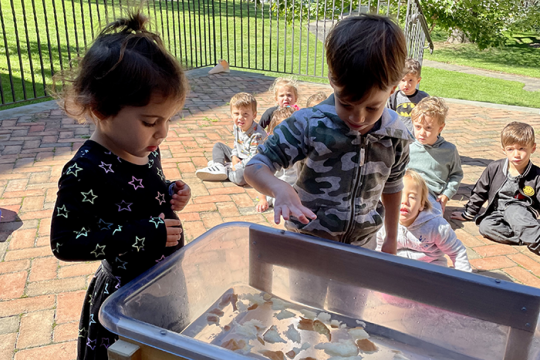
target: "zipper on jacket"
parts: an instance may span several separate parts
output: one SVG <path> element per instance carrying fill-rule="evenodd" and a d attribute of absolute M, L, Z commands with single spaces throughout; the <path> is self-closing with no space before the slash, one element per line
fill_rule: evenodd
<path fill-rule="evenodd" d="M 362 184 L 360 180 L 363 173 L 364 165 L 366 161 L 366 154 L 367 142 L 363 140 L 358 153 L 359 157 L 359 162 L 358 171 L 357 171 L 352 193 L 351 200 L 351 215 L 350 220 L 344 235 L 341 242 L 345 242 L 345 241 L 352 232 L 351 230 L 354 229 L 355 215 L 355 200 L 359 189 Z"/>

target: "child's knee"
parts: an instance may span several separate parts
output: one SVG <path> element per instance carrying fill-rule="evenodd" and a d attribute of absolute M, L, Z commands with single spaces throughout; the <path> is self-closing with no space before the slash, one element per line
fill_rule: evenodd
<path fill-rule="evenodd" d="M 243 186 L 247 184 L 247 182 L 245 181 L 243 169 L 241 171 L 239 170 L 233 171 L 229 171 L 229 180 L 233 183 L 240 186 Z"/>

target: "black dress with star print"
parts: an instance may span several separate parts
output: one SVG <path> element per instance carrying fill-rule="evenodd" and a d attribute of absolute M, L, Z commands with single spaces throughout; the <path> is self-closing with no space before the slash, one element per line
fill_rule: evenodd
<path fill-rule="evenodd" d="M 102 327 L 98 320 L 98 311 L 104 300 L 119 288 L 183 246 L 183 237 L 176 247 L 166 247 L 166 226 L 159 216 L 162 212 L 167 219 L 179 219 L 171 207 L 169 189 L 171 182 L 165 180 L 158 151 L 151 153 L 147 165 L 135 165 L 120 158 L 92 140 L 88 140 L 64 167 L 59 183 L 59 189 L 51 223 L 51 248 L 56 257 L 64 261 L 102 261 L 87 291 L 79 328 L 78 359 L 107 359 L 107 348 L 118 338 Z"/>

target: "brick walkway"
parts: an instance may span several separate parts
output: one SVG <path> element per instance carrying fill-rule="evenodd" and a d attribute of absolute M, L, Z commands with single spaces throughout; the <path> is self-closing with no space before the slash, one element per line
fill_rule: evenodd
<path fill-rule="evenodd" d="M 0 120 L 0 206 L 2 213 L 0 228 L 0 360 L 52 359 L 75 359 L 75 342 L 78 334 L 77 325 L 85 289 L 99 263 L 68 263 L 54 259 L 49 246 L 49 231 L 58 180 L 63 166 L 91 133 L 91 126 L 76 124 L 57 109 Z M 256 191 L 238 187 L 229 183 L 203 183 L 194 176 L 195 169 L 205 166 L 211 155 L 212 144 L 218 141 L 231 142 L 231 123 L 229 119 L 228 101 L 235 92 L 244 91 L 254 93 L 260 102 L 259 115 L 274 103 L 267 90 L 274 79 L 237 72 L 228 75 L 200 76 L 203 72 L 196 71 L 191 76 L 192 92 L 187 101 L 183 113 L 171 127 L 168 139 L 161 148 L 165 173 L 168 179 L 181 178 L 191 186 L 193 199 L 180 215 L 189 242 L 215 225 L 229 221 L 249 221 L 271 226 L 272 213 L 259 214 L 255 212 Z M 465 203 L 471 188 L 484 168 L 491 160 L 501 158 L 499 139 L 500 130 L 507 123 L 514 120 L 527 121 L 540 130 L 540 115 L 459 104 L 449 104 L 451 109 L 447 126 L 443 133 L 444 137 L 458 146 L 462 159 L 465 176 L 460 192 L 449 204 L 447 214 Z M 470 260 L 475 269 L 484 274 L 540 287 L 540 259 L 526 249 L 494 244 L 482 238 L 473 223 L 454 223 L 457 234 L 468 248 Z M 299 104 L 303 105 L 309 95 L 321 90 L 330 93 L 330 86 L 308 83 L 301 83 Z M 540 157 L 535 154 L 534 161 L 540 164 Z"/>

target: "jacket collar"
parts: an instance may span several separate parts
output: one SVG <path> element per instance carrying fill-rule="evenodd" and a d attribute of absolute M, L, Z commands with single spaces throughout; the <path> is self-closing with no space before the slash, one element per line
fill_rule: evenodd
<path fill-rule="evenodd" d="M 517 176 L 519 178 L 525 177 L 529 172 L 532 167 L 532 162 L 529 160 L 528 164 L 523 173 Z M 506 159 L 503 166 L 503 172 L 505 176 L 508 176 L 509 162 L 509 161 L 510 160 Z"/>

